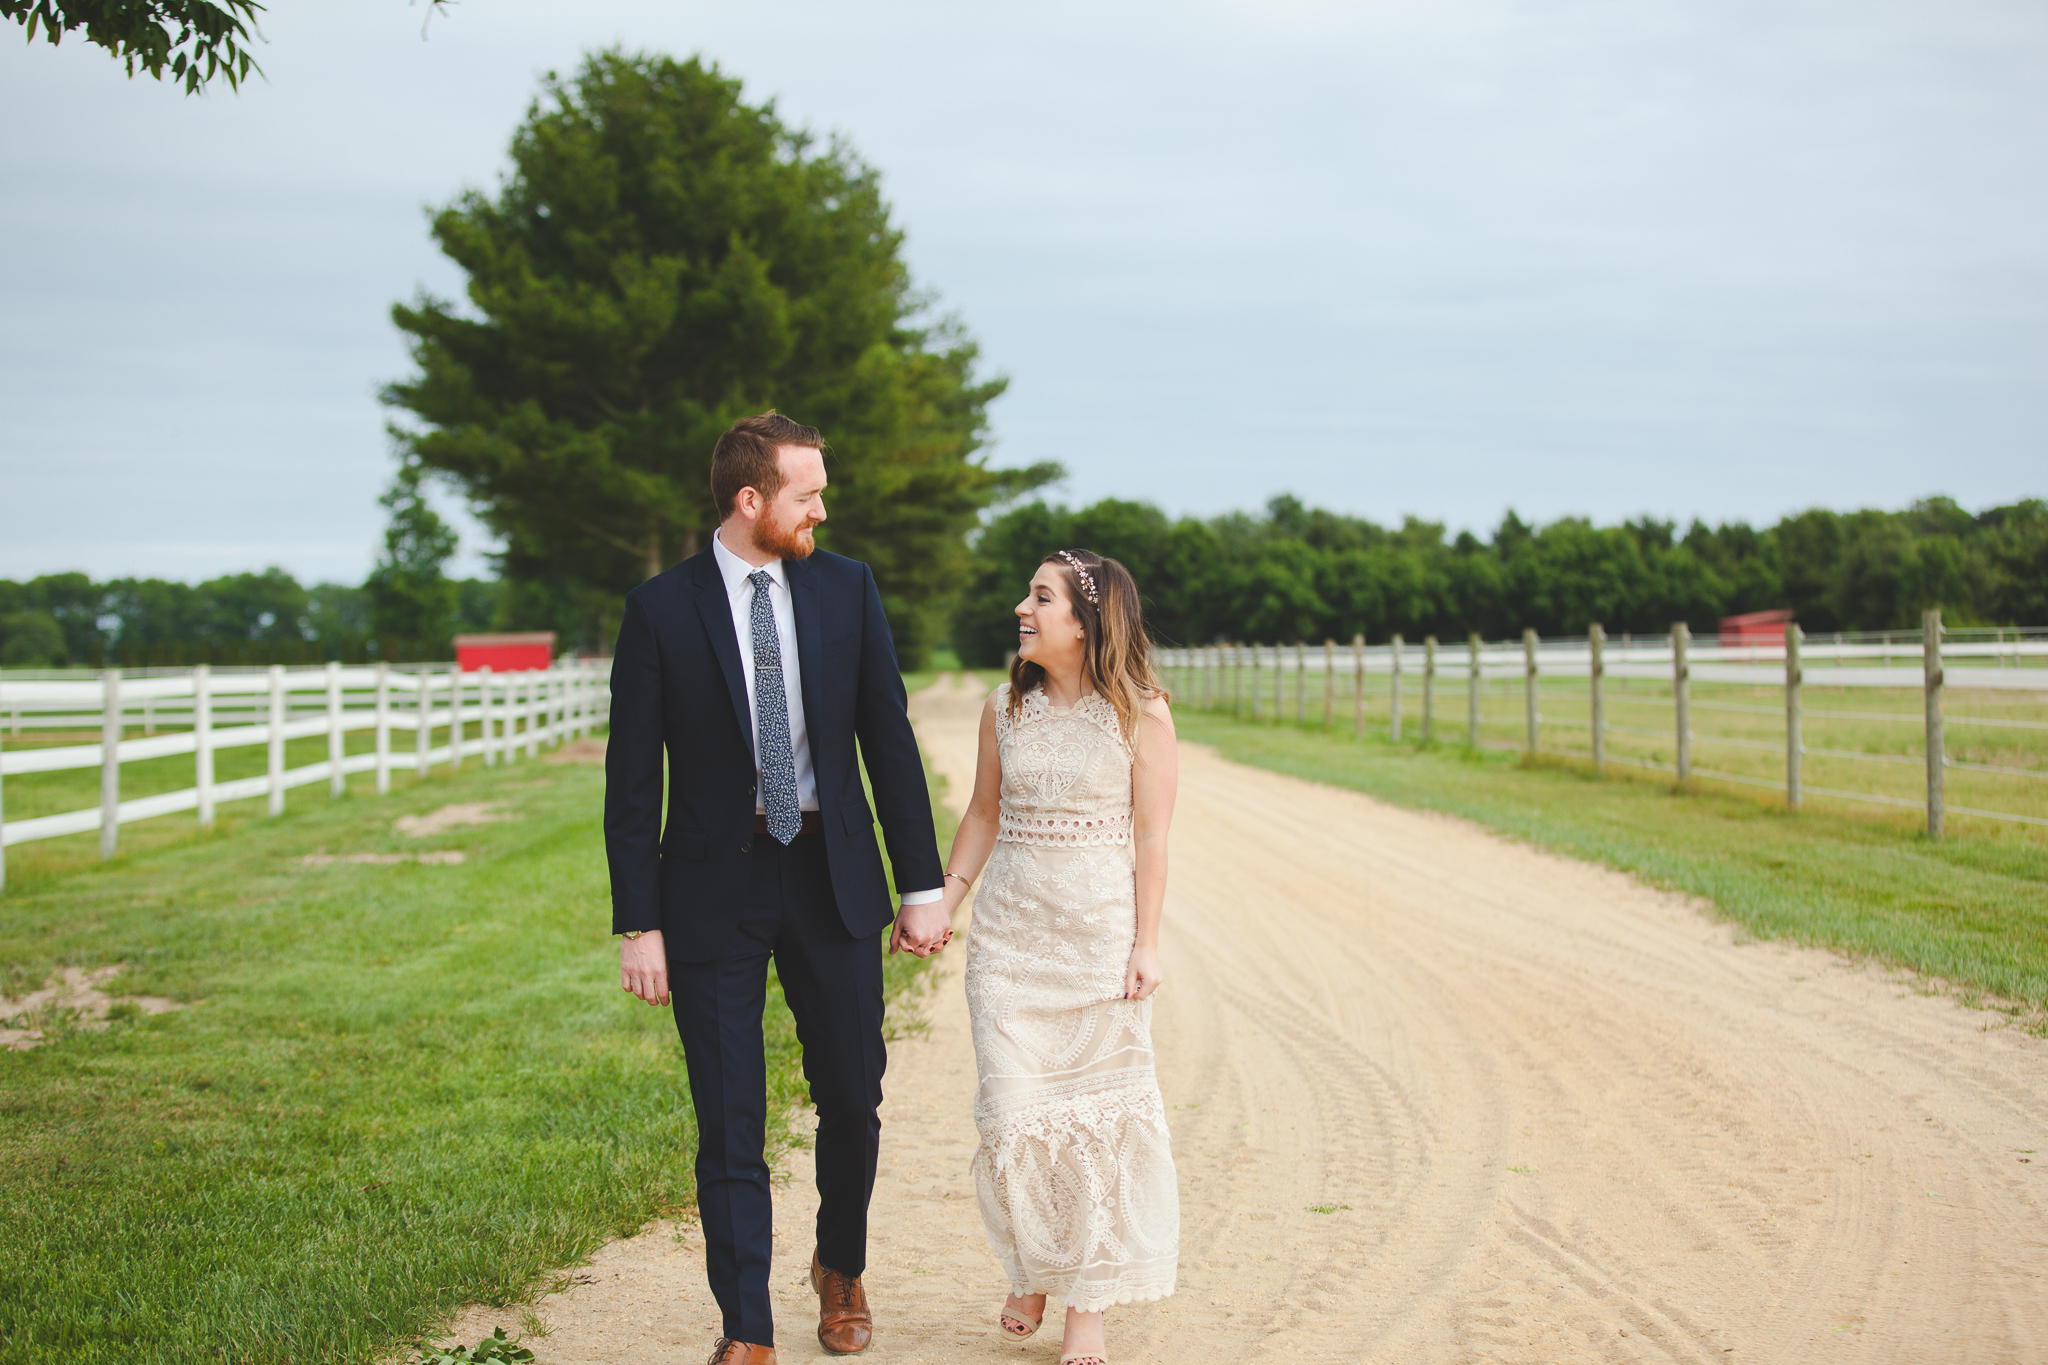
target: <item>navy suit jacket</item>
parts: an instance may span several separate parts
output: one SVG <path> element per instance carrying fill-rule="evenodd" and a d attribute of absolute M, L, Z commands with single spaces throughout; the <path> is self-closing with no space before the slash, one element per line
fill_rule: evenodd
<path fill-rule="evenodd" d="M 613 897 L 613 932 L 661 929 L 670 959 L 706 962 L 729 951 L 749 872 L 754 827 L 756 771 L 740 648 L 723 579 L 709 548 L 630 592 L 613 660 L 604 826 Z M 855 938 L 877 934 L 895 914 L 857 764 L 865 761 L 898 886 L 911 890 L 939 887 L 943 880 L 923 765 L 906 712 L 906 695 L 874 578 L 865 563 L 819 551 L 807 559 L 785 561 L 795 618 L 804 713 L 837 912 Z M 664 749 L 668 757 L 666 826 L 662 825 Z"/>

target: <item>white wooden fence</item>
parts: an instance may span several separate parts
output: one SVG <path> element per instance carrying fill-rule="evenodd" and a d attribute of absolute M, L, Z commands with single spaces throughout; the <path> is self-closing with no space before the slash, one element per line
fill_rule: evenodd
<path fill-rule="evenodd" d="M 114 856 L 121 824 L 193 810 L 201 827 L 210 827 L 220 803 L 265 796 L 269 815 L 282 814 L 287 789 L 326 781 L 332 796 L 342 794 L 348 774 L 373 772 L 377 794 L 388 794 L 393 768 L 409 768 L 422 780 L 436 763 L 457 765 L 473 754 L 491 766 L 585 734 L 607 722 L 609 661 L 562 662 L 544 670 L 500 673 L 431 668 L 351 667 L 161 670 L 125 677 L 116 669 L 86 679 L 0 675 L 0 724 L 14 735 L 37 729 L 99 730 L 100 741 L 0 752 L 0 888 L 5 884 L 5 848 L 16 844 L 98 830 L 102 856 Z M 27 774 L 98 768 L 101 800 L 92 807 L 8 822 L 5 813 L 6 781 Z M 193 786 L 124 800 L 121 795 L 121 764 L 187 754 L 193 757 Z M 216 782 L 214 756 L 224 749 L 265 746 L 267 770 L 260 775 Z M 294 768 L 285 767 L 286 741 L 320 736 L 327 738 L 325 759 Z M 348 735 L 371 731 L 371 749 L 347 754 Z"/>
<path fill-rule="evenodd" d="M 1387 738 L 1435 741 L 1447 727 L 1438 712 L 1447 674 L 1464 696 L 1463 743 L 1504 747 L 1482 738 L 1482 701 L 1490 686 L 1521 684 L 1526 738 L 1514 748 L 1668 771 L 1683 781 L 1697 776 L 1783 790 L 1789 807 L 1799 808 L 1804 794 L 1925 809 L 1929 835 L 1941 837 L 1947 812 L 2046 827 L 2048 816 L 1948 802 L 1947 774 L 1958 770 L 2013 779 L 2034 795 L 2048 790 L 2048 765 L 1967 762 L 1948 755 L 1948 727 L 1985 727 L 2004 732 L 2048 732 L 2048 718 L 1949 715 L 1944 700 L 1949 691 L 2032 693 L 2048 707 L 2048 629 L 1943 629 L 1938 612 L 1928 612 L 1917 641 L 1893 633 L 1807 638 L 1793 625 L 1782 644 L 1696 642 L 1682 623 L 1665 636 L 1617 640 L 1593 625 L 1585 638 L 1543 640 L 1530 630 L 1518 641 L 1407 644 L 1397 635 L 1388 645 L 1228 644 L 1159 650 L 1156 657 L 1180 703 L 1253 718 L 1287 721 L 1291 691 L 1295 722 L 1312 722 L 1311 682 L 1323 725 L 1335 727 L 1346 708 L 1354 734 L 1365 736 L 1370 700 L 1383 702 Z M 1655 732 L 1608 720 L 1609 680 L 1640 680 L 1667 685 L 1664 696 L 1628 693 L 1627 704 L 1669 706 L 1670 760 L 1615 754 L 1608 737 Z M 1695 711 L 1768 714 L 1773 708 L 1692 697 L 1693 684 L 1749 685 L 1782 690 L 1782 739 L 1702 734 L 1695 729 Z M 1914 764 L 1925 769 L 1925 794 L 1917 798 L 1810 785 L 1803 777 L 1808 756 L 1870 764 Z M 1808 745 L 1804 733 L 1808 716 L 1869 726 L 1911 725 L 1925 736 L 1919 755 Z M 1802 694 L 1812 688 L 1912 689 L 1923 697 L 1914 712 L 1809 711 Z M 1783 750 L 1783 779 L 1696 765 L 1693 750 L 1699 746 Z M 1543 714 L 1544 683 L 1584 679 L 1587 719 Z M 1543 740 L 1544 726 L 1584 732 L 1584 747 Z"/>

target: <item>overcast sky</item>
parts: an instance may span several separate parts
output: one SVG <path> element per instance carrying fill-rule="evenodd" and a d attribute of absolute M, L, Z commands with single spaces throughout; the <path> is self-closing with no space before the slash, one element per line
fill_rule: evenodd
<path fill-rule="evenodd" d="M 55 49 L 0 32 L 0 577 L 66 570 L 188 578 L 279 563 L 307 579 L 360 580 L 378 546 L 390 460 L 375 389 L 408 368 L 387 308 L 421 288 L 459 296 L 462 280 L 430 246 L 425 213 L 466 187 L 494 188 L 539 74 L 606 44 L 706 55 L 793 121 L 844 135 L 882 172 L 917 279 L 962 318 L 1012 388 L 993 410 L 998 462 L 1064 461 L 1071 502 L 1115 494 L 1199 514 L 1260 505 L 1278 491 L 1389 522 L 1407 513 L 1485 531 L 1511 506 L 1527 517 L 1770 519 L 1803 506 L 1892 506 L 1942 491 L 1975 508 L 2048 491 L 2048 11 L 2038 0 L 1506 3 L 1479 0 L 989 4 L 468 0 L 433 18 L 403 0 L 271 0 L 258 82 L 189 99 L 74 39 Z"/>

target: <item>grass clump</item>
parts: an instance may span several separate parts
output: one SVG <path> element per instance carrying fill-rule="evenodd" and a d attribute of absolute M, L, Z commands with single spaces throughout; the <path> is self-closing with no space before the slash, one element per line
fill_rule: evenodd
<path fill-rule="evenodd" d="M 2048 843 L 2024 829 L 1961 834 L 1936 843 L 1913 831 L 1912 817 L 1794 813 L 1739 795 L 1679 788 L 1670 781 L 1624 775 L 1596 778 L 1584 763 L 1446 746 L 1396 746 L 1307 727 L 1257 725 L 1189 708 L 1175 714 L 1182 737 L 1212 745 L 1226 758 L 1357 791 L 1401 805 L 1455 814 L 1548 849 L 1630 872 L 1658 886 L 1700 896 L 1750 933 L 1844 951 L 1943 980 L 1970 1001 L 2024 1015 L 2036 1029 L 2048 1015 Z"/>

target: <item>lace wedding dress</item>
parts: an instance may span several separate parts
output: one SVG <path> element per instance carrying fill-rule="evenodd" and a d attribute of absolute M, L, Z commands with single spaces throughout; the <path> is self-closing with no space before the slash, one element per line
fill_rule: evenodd
<path fill-rule="evenodd" d="M 999 836 L 977 892 L 967 947 L 966 981 L 979 1080 L 974 1114 L 981 1141 L 973 1165 L 986 1232 L 1017 1294 L 1048 1293 L 1079 1312 L 1169 1295 L 1175 1290 L 1179 1213 L 1169 1136 L 1153 1066 L 1149 1004 L 1121 998 L 1136 926 L 1132 824 L 1132 759 L 1111 704 L 1092 694 L 1070 709 L 1055 708 L 1034 688 L 1012 723 L 1006 683 L 996 691 L 995 720 L 1002 772 Z"/>

